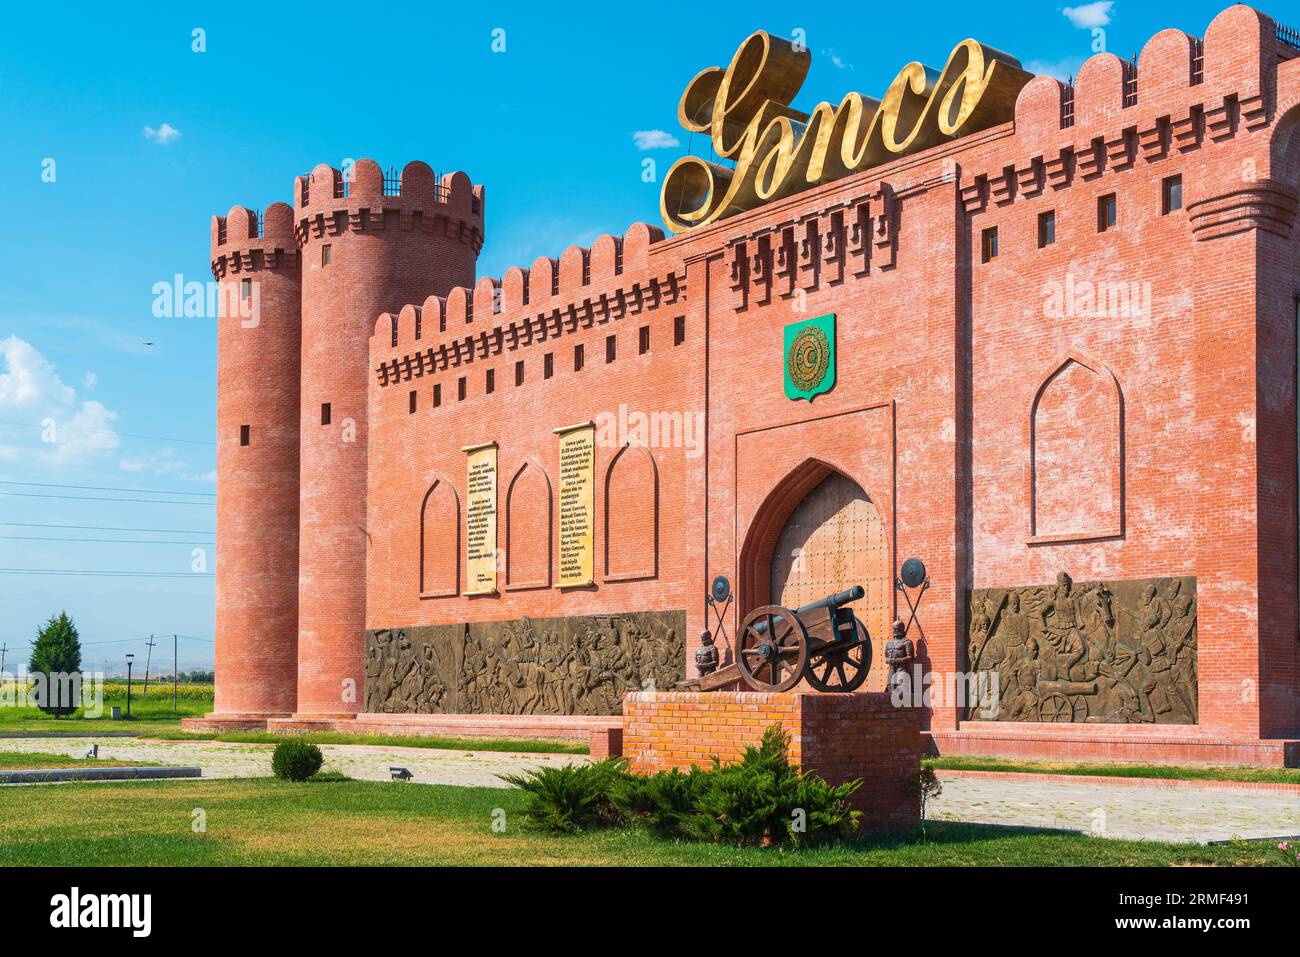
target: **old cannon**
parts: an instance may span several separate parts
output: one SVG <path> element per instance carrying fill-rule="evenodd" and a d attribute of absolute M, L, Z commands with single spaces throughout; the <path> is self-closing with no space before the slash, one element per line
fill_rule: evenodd
<path fill-rule="evenodd" d="M 850 692 L 860 687 L 867 677 L 872 661 L 871 639 L 867 629 L 849 606 L 866 594 L 861 585 L 853 587 L 792 610 L 776 605 L 762 606 L 751 611 L 742 624 L 735 646 L 735 669 L 750 689 L 765 691 L 787 691 L 806 679 L 815 690 L 826 692 Z"/>

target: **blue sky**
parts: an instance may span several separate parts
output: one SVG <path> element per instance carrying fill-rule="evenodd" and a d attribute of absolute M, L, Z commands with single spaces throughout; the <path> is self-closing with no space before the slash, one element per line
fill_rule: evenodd
<path fill-rule="evenodd" d="M 660 174 L 686 150 L 702 151 L 676 124 L 676 103 L 688 79 L 705 66 L 725 65 L 740 40 L 757 27 L 790 37 L 801 29 L 814 61 L 797 106 L 838 99 L 851 88 L 878 97 L 901 66 L 915 58 L 940 68 L 952 46 L 968 35 L 1013 54 L 1034 71 L 1069 76 L 1094 49 L 1094 28 L 1104 31 L 1105 49 L 1128 57 L 1166 25 L 1200 34 L 1224 3 L 1155 4 L 1122 1 L 1073 5 L 787 3 L 608 5 L 602 10 L 563 5 L 365 4 L 232 5 L 22 4 L 8 9 L 0 48 L 0 364 L 0 580 L 0 639 L 10 671 L 45 617 L 66 608 L 79 624 L 88 667 L 118 669 L 127 650 L 144 657 L 144 635 L 180 633 L 181 668 L 211 666 L 213 637 L 215 330 L 212 319 L 155 317 L 154 283 L 209 279 L 209 217 L 239 203 L 258 208 L 291 197 L 291 177 L 319 163 L 371 156 L 386 166 L 421 158 L 440 171 L 462 169 L 487 188 L 487 235 L 479 275 L 492 275 L 642 220 L 657 222 L 658 184 L 642 181 L 643 160 L 653 158 Z M 116 577 L 48 574 L 53 571 L 123 571 Z M 505 52 L 492 52 L 496 30 L 504 31 Z M 205 51 L 194 52 L 194 29 L 202 29 Z"/>

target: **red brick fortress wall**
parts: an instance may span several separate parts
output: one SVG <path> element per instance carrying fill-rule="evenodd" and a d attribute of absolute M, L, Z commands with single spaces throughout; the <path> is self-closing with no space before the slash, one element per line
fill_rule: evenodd
<path fill-rule="evenodd" d="M 676 767 L 707 766 L 714 755 L 725 763 L 738 760 L 747 746 L 757 744 L 768 727 L 779 724 L 790 736 L 790 761 L 834 784 L 862 778 L 863 784 L 854 797 L 854 805 L 863 812 L 862 828 L 865 832 L 903 830 L 917 825 L 919 818 L 920 709 L 893 707 L 887 694 L 823 694 L 736 692 L 636 692 L 623 697 L 623 752 L 633 773 L 650 773 Z"/>
<path fill-rule="evenodd" d="M 650 268 L 650 251 L 663 232 L 637 223 L 623 237 L 599 236 L 589 248 L 569 247 L 556 261 L 542 256 L 527 270 L 517 268 L 379 316 L 370 341 L 367 629 L 450 623 L 677 610 L 687 606 L 690 543 L 702 541 L 704 381 L 702 323 L 690 321 L 684 268 L 670 257 Z M 594 566 L 591 586 L 559 588 L 560 474 L 557 428 L 594 422 Z M 466 555 L 468 495 L 465 447 L 497 443 L 497 593 L 470 596 Z M 642 443 L 622 425 L 639 416 L 659 416 L 673 424 Z"/>

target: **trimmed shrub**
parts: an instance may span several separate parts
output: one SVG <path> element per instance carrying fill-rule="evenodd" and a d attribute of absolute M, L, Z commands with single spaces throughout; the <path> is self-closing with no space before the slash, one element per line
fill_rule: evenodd
<path fill-rule="evenodd" d="M 502 779 L 527 793 L 524 823 L 530 828 L 555 833 L 567 833 L 619 824 L 620 818 L 610 802 L 608 794 L 613 783 L 625 774 L 625 761 L 616 757 L 593 763 L 543 767 L 521 774 L 501 775 Z"/>
<path fill-rule="evenodd" d="M 291 738 L 278 744 L 273 752 L 272 769 L 276 777 L 291 781 L 305 781 L 321 769 L 323 762 L 323 756 L 319 746 Z"/>
<path fill-rule="evenodd" d="M 803 774 L 787 760 L 789 737 L 778 725 L 768 728 L 758 746 L 747 747 L 740 762 L 722 766 L 715 757 L 706 788 L 697 802 L 697 813 L 691 823 L 701 839 L 740 846 L 771 844 L 801 847 L 852 837 L 861 814 L 849 807 L 848 800 L 861 785 L 861 780 L 833 786 L 814 774 Z"/>
<path fill-rule="evenodd" d="M 787 761 L 789 738 L 778 725 L 767 729 L 759 746 L 748 747 L 739 762 L 723 766 L 715 757 L 709 769 L 670 770 L 650 775 L 630 775 L 620 758 L 589 765 L 548 767 L 503 779 L 529 793 L 525 819 L 530 827 L 560 833 L 631 822 L 658 838 L 714 842 L 741 846 L 774 845 L 797 848 L 852 838 L 861 815 L 848 802 L 862 784 L 861 780 L 833 786 L 815 774 L 805 774 Z"/>
<path fill-rule="evenodd" d="M 610 791 L 610 801 L 624 819 L 643 828 L 659 839 L 700 839 L 704 837 L 696 820 L 697 807 L 710 782 L 710 773 L 693 766 L 684 772 L 676 768 L 650 775 L 624 775 L 614 782 Z"/>

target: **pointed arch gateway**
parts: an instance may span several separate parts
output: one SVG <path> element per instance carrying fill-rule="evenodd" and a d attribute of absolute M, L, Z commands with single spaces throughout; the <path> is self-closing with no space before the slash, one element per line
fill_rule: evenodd
<path fill-rule="evenodd" d="M 764 501 L 751 524 L 741 554 L 740 615 L 761 605 L 778 604 L 793 609 L 854 585 L 862 585 L 866 596 L 852 607 L 871 633 L 876 661 L 863 691 L 883 690 L 884 681 L 881 655 L 893 608 L 890 541 L 880 509 L 857 481 L 824 461 L 809 458 L 783 479 Z"/>

